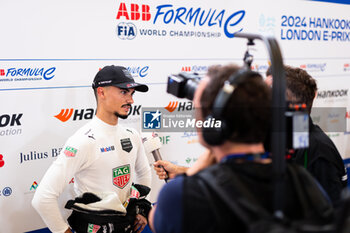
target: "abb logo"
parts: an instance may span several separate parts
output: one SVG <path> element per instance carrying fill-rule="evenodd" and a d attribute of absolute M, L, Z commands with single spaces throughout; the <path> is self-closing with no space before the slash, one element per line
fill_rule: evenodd
<path fill-rule="evenodd" d="M 132 20 L 136 21 L 140 19 L 140 16 L 142 21 L 149 21 L 151 18 L 150 9 L 149 5 L 141 5 L 141 13 L 140 10 L 140 6 L 137 4 L 131 3 L 133 4 L 130 4 L 129 12 L 125 3 L 120 3 L 118 12 L 116 18 L 118 21 L 121 17 L 125 17 L 126 20 Z"/>
<path fill-rule="evenodd" d="M 5 76 L 5 70 L 4 69 L 0 69 L 0 76 Z"/>
<path fill-rule="evenodd" d="M 191 67 L 189 66 L 186 66 L 182 67 L 181 71 L 183 72 L 187 72 L 191 71 Z"/>

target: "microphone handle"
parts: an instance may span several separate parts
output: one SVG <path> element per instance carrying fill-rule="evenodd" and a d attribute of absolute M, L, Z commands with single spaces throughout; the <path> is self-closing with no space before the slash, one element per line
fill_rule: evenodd
<path fill-rule="evenodd" d="M 153 156 L 155 160 L 155 161 L 162 160 L 162 158 L 160 154 L 159 149 L 155 149 L 157 150 L 152 151 Z M 168 173 L 161 164 L 159 167 L 163 168 L 163 169 L 166 173 L 165 182 L 167 183 L 169 178 L 169 174 Z"/>

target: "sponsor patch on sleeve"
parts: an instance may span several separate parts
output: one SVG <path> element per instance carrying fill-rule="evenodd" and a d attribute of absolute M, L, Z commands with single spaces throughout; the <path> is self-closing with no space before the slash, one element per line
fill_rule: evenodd
<path fill-rule="evenodd" d="M 64 154 L 68 157 L 74 157 L 76 154 L 78 150 L 72 147 L 67 146 L 64 151 Z"/>

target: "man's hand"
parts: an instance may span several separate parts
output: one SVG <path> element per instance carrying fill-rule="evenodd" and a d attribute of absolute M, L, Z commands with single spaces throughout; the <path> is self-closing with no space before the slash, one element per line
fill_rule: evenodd
<path fill-rule="evenodd" d="M 139 214 L 137 215 L 136 216 L 135 222 L 134 225 L 134 232 L 139 233 L 141 233 L 144 229 L 147 224 L 147 219 L 143 216 Z"/>
<path fill-rule="evenodd" d="M 168 173 L 170 179 L 174 178 L 176 175 L 187 172 L 185 171 L 189 168 L 176 165 L 168 161 L 158 160 L 152 165 L 154 165 L 154 169 L 159 178 L 159 179 L 163 179 L 167 178 L 167 175 L 165 171 L 163 170 L 165 169 Z M 165 167 L 164 168 L 164 169 L 162 168 L 161 166 Z"/>

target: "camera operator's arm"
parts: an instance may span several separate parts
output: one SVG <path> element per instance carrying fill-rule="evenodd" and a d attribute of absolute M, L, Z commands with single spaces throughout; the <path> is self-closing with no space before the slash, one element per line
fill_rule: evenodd
<path fill-rule="evenodd" d="M 167 176 L 166 171 L 165 173 L 164 168 L 168 173 L 170 179 L 174 178 L 175 176 L 179 174 L 184 173 L 189 169 L 188 167 L 184 167 L 182 166 L 176 165 L 168 161 L 160 160 L 159 160 L 154 163 L 154 169 L 160 180 L 161 179 L 165 179 Z"/>

